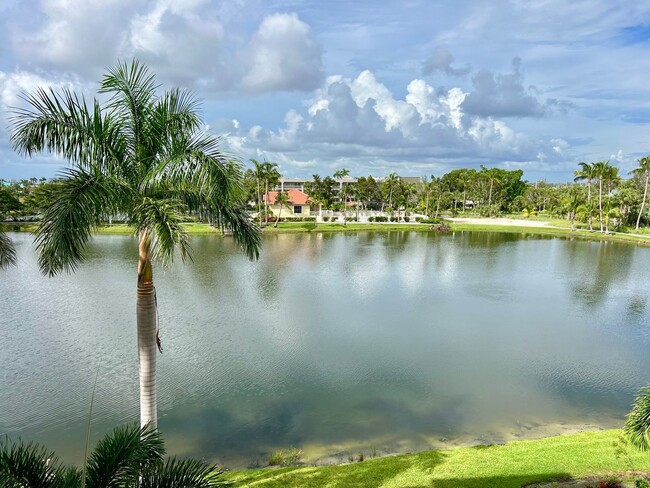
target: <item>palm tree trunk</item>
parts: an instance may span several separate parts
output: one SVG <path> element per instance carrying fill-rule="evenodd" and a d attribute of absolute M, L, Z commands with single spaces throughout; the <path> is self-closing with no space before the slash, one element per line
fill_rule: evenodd
<path fill-rule="evenodd" d="M 265 204 L 265 213 L 264 215 L 265 223 L 268 223 L 268 179 L 266 179 L 265 182 L 265 196 L 264 200 Z"/>
<path fill-rule="evenodd" d="M 157 343 L 156 339 L 157 329 L 156 297 L 152 276 L 151 247 L 150 236 L 146 231 L 140 235 L 139 243 L 138 279 L 137 288 L 136 309 L 139 367 L 140 401 L 140 420 L 141 426 L 150 425 L 157 429 L 157 395 L 155 378 L 156 366 Z"/>
<path fill-rule="evenodd" d="M 257 182 L 257 187 L 258 207 L 258 213 L 259 217 L 260 227 L 262 226 L 262 222 L 261 205 L 261 199 L 260 184 L 260 180 L 258 177 Z"/>
<path fill-rule="evenodd" d="M 591 199 L 591 178 L 589 178 L 588 181 L 588 198 L 587 202 L 589 203 Z"/>
<path fill-rule="evenodd" d="M 278 226 L 279 220 L 280 222 L 282 208 L 282 204 L 280 204 L 280 206 L 278 216 L 275 222 L 274 227 L 275 228 L 279 227 Z"/>
<path fill-rule="evenodd" d="M 603 223 L 602 202 L 602 185 L 603 181 L 601 176 L 599 183 L 599 211 L 600 227 L 600 231 L 603 232 Z"/>
<path fill-rule="evenodd" d="M 644 193 L 641 206 L 637 220 L 635 230 L 639 230 L 640 221 L 644 208 L 646 200 L 648 187 L 650 173 L 646 171 L 646 177 L 645 182 Z"/>

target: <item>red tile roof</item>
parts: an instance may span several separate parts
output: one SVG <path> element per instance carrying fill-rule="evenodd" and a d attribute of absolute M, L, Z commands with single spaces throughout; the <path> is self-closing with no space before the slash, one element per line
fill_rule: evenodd
<path fill-rule="evenodd" d="M 296 205 L 303 205 L 310 204 L 311 200 L 309 196 L 305 193 L 299 190 L 295 189 L 285 191 L 289 196 L 289 200 L 291 204 Z M 271 205 L 275 204 L 278 192 L 273 191 L 264 196 L 266 201 Z"/>

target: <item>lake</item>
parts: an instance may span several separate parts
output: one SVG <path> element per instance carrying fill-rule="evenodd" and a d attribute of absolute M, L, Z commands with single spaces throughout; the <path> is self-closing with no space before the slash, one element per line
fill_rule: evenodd
<path fill-rule="evenodd" d="M 171 454 L 198 456 L 230 467 L 263 466 L 271 449 L 294 446 L 303 449 L 307 460 L 346 461 L 349 454 L 405 452 L 441 446 L 497 442 L 568 432 L 578 429 L 620 427 L 638 389 L 650 381 L 650 316 L 647 303 L 650 286 L 650 249 L 624 244 L 510 234 L 465 232 L 445 235 L 409 232 L 266 235 L 260 261 L 250 262 L 238 252 L 230 238 L 192 237 L 193 261 L 154 271 L 164 352 L 158 359 L 159 425 Z M 130 236 L 98 236 L 91 242 L 87 260 L 75 274 L 51 278 L 40 276 L 29 234 L 11 234 L 18 248 L 19 266 L 0 273 L 0 432 L 43 442 L 67 461 L 76 462 L 82 457 L 88 411 L 98 370 L 92 427 L 95 440 L 121 423 L 138 420 L 137 357 L 135 319 L 137 244 Z"/>

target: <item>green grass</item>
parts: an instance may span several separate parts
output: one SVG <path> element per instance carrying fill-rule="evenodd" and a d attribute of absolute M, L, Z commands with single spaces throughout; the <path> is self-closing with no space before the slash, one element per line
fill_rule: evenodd
<path fill-rule="evenodd" d="M 584 228 L 584 223 L 576 231 L 572 232 L 569 227 L 569 222 L 563 219 L 556 219 L 535 217 L 530 219 L 535 221 L 546 222 L 559 228 L 547 227 L 533 227 L 459 223 L 450 223 L 451 231 L 501 232 L 534 235 L 542 235 L 568 237 L 600 241 L 616 241 L 627 242 L 640 245 L 650 245 L 650 228 L 642 228 L 637 232 L 633 229 L 626 229 L 632 235 L 622 232 L 614 232 L 608 235 L 596 231 L 590 232 Z M 307 232 L 320 232 L 324 233 L 335 232 L 381 231 L 429 231 L 432 226 L 428 224 L 380 223 L 358 223 L 350 222 L 345 225 L 341 223 L 283 222 L 276 228 L 271 224 L 263 229 L 264 234 L 302 233 Z M 184 224 L 189 235 L 221 235 L 220 231 L 213 228 L 206 224 L 193 222 Z M 101 227 L 96 233 L 100 234 L 123 235 L 131 235 L 134 231 L 124 223 Z M 32 232 L 36 230 L 36 223 L 6 223 L 0 226 L 0 230 Z M 508 217 L 521 217 L 516 215 Z"/>
<path fill-rule="evenodd" d="M 577 479 L 595 475 L 603 477 L 629 471 L 650 471 L 650 454 L 630 450 L 628 459 L 616 456 L 613 444 L 621 434 L 621 430 L 609 430 L 551 437 L 539 440 L 515 441 L 502 445 L 466 447 L 373 459 L 345 465 L 312 467 L 253 470 L 227 473 L 226 478 L 235 482 L 234 487 L 315 487 L 345 488 L 362 487 L 403 488 L 424 487 L 445 488 L 518 487 L 532 482 Z"/>

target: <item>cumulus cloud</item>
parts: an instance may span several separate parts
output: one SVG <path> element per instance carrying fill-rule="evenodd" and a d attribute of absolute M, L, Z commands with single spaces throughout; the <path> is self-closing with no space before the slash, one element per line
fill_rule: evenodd
<path fill-rule="evenodd" d="M 474 90 L 468 94 L 463 103 L 463 110 L 468 114 L 484 117 L 492 116 L 497 117 L 543 117 L 554 109 L 565 111 L 571 105 L 555 99 L 539 100 L 537 90 L 533 87 L 525 87 L 523 83 L 524 79 L 521 69 L 521 58 L 514 58 L 512 62 L 512 72 L 507 74 L 495 73 L 486 69 L 482 69 L 476 73 L 472 79 Z"/>
<path fill-rule="evenodd" d="M 397 99 L 390 90 L 369 71 L 363 71 L 356 78 L 350 79 L 339 76 L 329 77 L 311 101 L 304 114 L 292 109 L 286 114 L 284 127 L 274 131 L 256 126 L 247 131 L 234 131 L 230 136 L 231 143 L 246 154 L 261 153 L 275 160 L 285 161 L 285 169 L 291 167 L 298 172 L 306 161 L 344 159 L 351 169 L 361 168 L 370 161 L 380 160 L 396 163 L 411 160 L 439 167 L 441 159 L 466 162 L 481 153 L 481 162 L 525 161 L 538 160 L 541 154 L 547 160 L 558 160 L 562 157 L 555 148 L 565 149 L 569 144 L 557 141 L 538 141 L 513 129 L 501 120 L 464 113 L 463 106 L 467 94 L 457 87 L 436 90 L 422 79 L 412 80 L 407 87 L 407 93 L 403 100 Z"/>
<path fill-rule="evenodd" d="M 223 20 L 234 14 L 225 6 L 205 0 L 189 0 L 181 2 L 170 0 L 40 0 L 38 16 L 21 16 L 9 25 L 8 36 L 13 52 L 24 66 L 45 68 L 53 72 L 75 72 L 94 80 L 118 59 L 137 58 L 147 63 L 163 80 L 177 84 L 191 85 L 213 92 L 264 92 L 313 90 L 322 82 L 322 47 L 311 36 L 310 27 L 294 13 L 271 14 L 258 20 L 259 25 L 247 34 L 236 30 L 240 24 L 230 25 Z"/>
<path fill-rule="evenodd" d="M 242 81 L 244 86 L 254 92 L 280 90 L 313 90 L 320 84 L 322 77 L 322 50 L 319 44 L 311 39 L 309 26 L 298 18 L 297 14 L 273 14 L 264 19 L 252 39 L 249 46 L 250 66 Z"/>
<path fill-rule="evenodd" d="M 468 74 L 471 68 L 467 66 L 463 68 L 456 68 L 452 67 L 454 60 L 452 53 L 444 47 L 439 46 L 434 49 L 433 54 L 426 60 L 423 66 L 423 74 L 427 75 L 438 72 L 442 72 L 450 76 L 462 76 Z"/>

